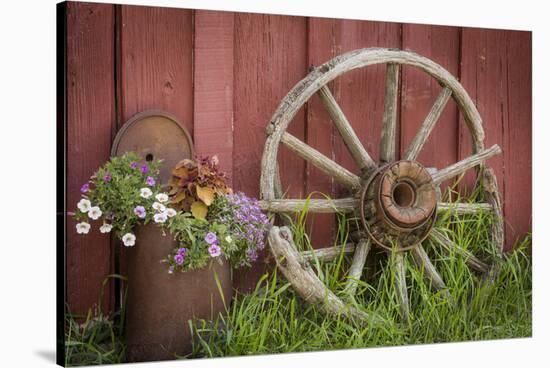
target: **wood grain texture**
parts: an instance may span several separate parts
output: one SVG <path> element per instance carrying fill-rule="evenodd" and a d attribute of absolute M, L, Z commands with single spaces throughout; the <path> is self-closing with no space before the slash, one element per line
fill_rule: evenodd
<path fill-rule="evenodd" d="M 486 135 L 486 146 L 498 143 L 505 149 L 503 127 L 508 125 L 507 93 L 506 50 L 506 39 L 507 31 L 470 28 L 462 28 L 461 59 L 461 68 L 460 72 L 461 82 L 470 95 L 483 119 L 483 124 Z M 487 161 L 486 165 L 494 169 L 497 180 L 501 193 L 505 195 L 505 165 L 503 155 L 499 155 Z M 471 152 L 471 141 L 469 135 L 464 126 L 462 117 L 460 117 L 459 131 L 459 159 L 469 156 Z M 459 188 L 463 191 L 469 192 L 476 180 L 475 171 L 471 170 L 465 177 Z"/>
<path fill-rule="evenodd" d="M 322 248 L 317 249 L 309 251 L 303 251 L 301 254 L 304 260 L 311 261 L 330 261 L 338 257 L 343 253 L 347 255 L 354 253 L 356 247 L 353 243 L 349 243 L 344 246 L 337 246 Z"/>
<path fill-rule="evenodd" d="M 176 117 L 193 137 L 193 23 L 192 10 L 122 5 L 119 9 L 118 52 L 119 58 L 117 86 L 118 102 L 118 129 L 135 114 L 150 109 L 164 110 Z M 122 274 L 126 274 L 125 250 L 118 240 L 113 245 L 120 247 L 119 268 Z"/>
<path fill-rule="evenodd" d="M 397 159 L 396 150 L 397 114 L 398 114 L 399 78 L 400 66 L 393 63 L 387 63 L 386 68 L 385 88 L 384 97 L 384 113 L 383 118 L 379 152 L 381 165 L 393 162 Z"/>
<path fill-rule="evenodd" d="M 76 204 L 80 198 L 80 187 L 109 157 L 111 142 L 111 132 L 115 123 L 114 64 L 114 6 L 108 5 L 71 2 L 67 4 L 67 84 L 66 88 L 67 106 L 67 205 L 69 210 L 76 208 Z M 102 281 L 112 270 L 112 257 L 109 236 L 100 233 L 98 221 L 91 221 L 92 229 L 88 235 L 78 235 L 75 230 L 75 222 L 70 216 L 67 221 L 66 272 L 67 302 L 72 313 L 85 314 L 90 307 L 98 301 Z M 106 311 L 113 307 L 112 285 L 109 283 L 105 293 L 103 307 Z"/>
<path fill-rule="evenodd" d="M 218 156 L 221 169 L 229 175 L 229 185 L 231 186 L 233 163 L 233 97 L 234 35 L 234 13 L 226 12 L 196 10 L 194 16 L 195 29 L 194 48 L 194 139 L 196 154 L 201 155 Z"/>
<path fill-rule="evenodd" d="M 418 69 L 405 66 L 402 70 L 401 105 L 401 153 L 403 157 L 406 150 L 419 130 L 422 123 L 429 113 L 442 89 L 437 81 Z M 460 48 L 459 29 L 455 27 L 408 24 L 403 24 L 403 49 L 416 52 L 433 60 L 445 68 L 455 77 L 459 77 L 459 56 Z M 446 105 L 440 115 L 435 126 L 417 159 L 426 167 L 435 167 L 441 169 L 457 161 L 457 153 L 458 141 L 456 132 L 458 128 L 458 113 L 456 104 L 451 100 Z"/>
<path fill-rule="evenodd" d="M 377 65 L 352 71 L 339 78 L 334 82 L 335 86 L 333 93 L 335 97 L 365 148 L 376 163 L 379 159 L 379 147 L 384 109 L 385 65 Z M 395 23 L 348 20 L 341 20 L 339 26 L 339 53 L 345 52 L 364 47 L 378 47 L 401 48 L 401 24 Z M 334 154 L 338 162 L 348 169 L 358 170 L 344 143 L 340 140 L 334 147 Z M 397 135 L 399 133 L 399 111 L 398 113 Z"/>
<path fill-rule="evenodd" d="M 360 185 L 359 177 L 336 163 L 329 158 L 323 155 L 318 151 L 314 149 L 287 132 L 285 132 L 281 138 L 281 143 L 296 154 L 315 166 L 322 171 L 331 176 L 340 183 L 350 189 L 358 189 Z"/>
<path fill-rule="evenodd" d="M 120 39 L 120 78 L 121 98 L 119 107 L 122 113 L 122 120 L 118 123 L 123 123 L 136 113 L 150 109 L 158 109 L 167 111 L 176 116 L 193 137 L 193 23 L 191 10 L 155 7 L 133 6 L 121 6 Z"/>
<path fill-rule="evenodd" d="M 235 13 L 234 61 L 234 134 L 233 138 L 234 150 L 233 189 L 243 191 L 250 196 L 259 196 L 258 179 L 260 175 L 260 159 L 265 141 L 265 130 L 276 107 L 288 92 L 307 72 L 306 46 L 307 42 L 306 19 L 301 17 L 295 17 L 242 13 Z M 293 153 L 283 149 L 279 156 L 282 188 L 288 198 L 304 198 L 304 184 L 305 162 Z M 245 269 L 235 272 L 235 285 L 244 291 L 253 290 L 258 279 L 265 269 L 264 265 L 261 261 L 249 270 Z M 289 132 L 301 140 L 305 140 L 305 113 L 302 107 L 290 127 Z"/>
<path fill-rule="evenodd" d="M 309 68 L 318 66 L 335 56 L 338 51 L 338 41 L 336 36 L 338 20 L 321 18 L 307 18 L 307 64 Z M 329 115 L 318 95 L 314 95 L 308 102 L 306 108 L 306 143 L 326 156 L 334 159 L 333 148 L 333 141 L 339 138 Z M 332 214 L 320 214 L 308 216 L 306 224 L 307 230 L 311 235 L 312 244 L 316 247 L 326 247 L 332 245 L 334 240 L 336 217 Z M 306 163 L 306 194 L 317 192 L 335 198 L 336 183 L 333 178 L 315 167 L 314 165 Z"/>
<path fill-rule="evenodd" d="M 509 31 L 507 39 L 506 57 L 507 79 L 507 98 L 505 107 L 508 112 L 508 124 L 503 126 L 505 137 L 503 145 L 505 168 L 505 191 L 503 196 L 506 230 L 506 240 L 505 249 L 510 250 L 516 241 L 524 238 L 531 231 L 532 219 L 532 36 L 531 32 Z M 500 187 L 501 194 L 504 188 Z"/>

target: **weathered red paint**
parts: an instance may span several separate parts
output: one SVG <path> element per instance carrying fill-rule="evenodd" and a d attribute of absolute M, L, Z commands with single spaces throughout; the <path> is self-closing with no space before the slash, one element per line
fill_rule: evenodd
<path fill-rule="evenodd" d="M 487 145 L 500 144 L 505 154 L 488 162 L 497 173 L 505 208 L 507 249 L 530 230 L 531 208 L 531 33 L 524 32 L 343 20 L 148 7 L 71 3 L 68 17 L 68 136 L 69 142 L 68 203 L 76 202 L 80 185 L 107 158 L 114 134 L 125 120 L 145 109 L 161 109 L 175 115 L 193 135 L 198 154 L 219 154 L 222 166 L 232 174 L 234 188 L 256 197 L 259 192 L 260 163 L 267 123 L 282 98 L 307 72 L 309 66 L 319 64 L 340 53 L 363 47 L 397 47 L 413 51 L 433 59 L 459 78 L 479 109 L 486 129 Z M 370 154 L 377 160 L 383 109 L 384 65 L 353 71 L 331 83 L 330 88 Z M 83 239 L 70 232 L 67 250 L 68 302 L 74 311 L 83 311 L 98 299 L 100 281 L 113 269 L 109 241 L 95 233 Z M 402 68 L 397 147 L 402 155 L 441 89 L 436 82 L 411 68 Z M 318 98 L 314 97 L 297 115 L 289 131 L 353 171 L 358 170 Z M 449 102 L 419 158 L 424 165 L 442 168 L 470 153 L 470 142 L 453 101 Z M 313 190 L 337 197 L 340 188 L 317 170 L 283 148 L 280 157 L 283 185 L 289 197 L 302 198 Z M 328 245 L 334 231 L 332 216 L 317 217 L 311 226 L 314 247 Z M 265 268 L 261 262 L 251 270 L 236 272 L 234 286 L 249 291 Z"/>
<path fill-rule="evenodd" d="M 67 207 L 75 209 L 80 196 L 80 186 L 109 158 L 111 142 L 111 132 L 115 122 L 113 33 L 114 6 L 101 4 L 67 3 L 67 84 L 66 88 L 67 108 Z M 75 221 L 69 216 L 67 223 L 66 266 L 66 275 L 67 301 L 70 311 L 74 313 L 85 313 L 89 307 L 98 302 L 102 281 L 112 270 L 112 259 L 109 236 L 99 233 L 97 221 L 91 221 L 92 229 L 88 235 L 78 235 L 75 230 Z M 112 292 L 110 283 L 105 292 L 103 308 L 110 308 L 112 301 Z"/>

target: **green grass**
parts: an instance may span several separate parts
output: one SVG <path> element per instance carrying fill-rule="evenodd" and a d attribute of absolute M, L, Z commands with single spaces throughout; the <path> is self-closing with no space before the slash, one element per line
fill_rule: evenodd
<path fill-rule="evenodd" d="M 402 322 L 394 286 L 394 276 L 390 268 L 392 257 L 374 248 L 370 251 L 376 254 L 367 264 L 363 274 L 367 276 L 365 280 L 360 281 L 356 298 L 357 307 L 381 318 L 382 322 L 377 324 L 360 324 L 344 318 L 327 317 L 316 307 L 305 303 L 276 269 L 262 277 L 253 293 L 236 295 L 225 313 L 213 321 L 200 320 L 189 322 L 194 336 L 193 352 L 187 358 L 215 357 L 355 348 L 525 337 L 531 336 L 531 235 L 519 243 L 500 265 L 500 272 L 493 286 L 489 288 L 476 272 L 470 270 L 463 259 L 453 254 L 446 254 L 438 244 L 425 243 L 426 251 L 448 286 L 452 302 L 433 290 L 424 282 L 422 271 L 416 267 L 408 253 L 405 258 L 411 315 L 409 322 Z M 89 313 L 84 324 L 80 325 L 70 314 L 67 318 L 67 365 L 99 364 L 124 362 L 123 323 L 124 309 L 106 317 L 98 310 Z M 455 243 L 489 262 L 493 259 L 489 227 L 492 217 L 481 213 L 466 217 L 458 217 L 448 213 L 438 218 L 437 227 L 447 233 Z M 341 293 L 345 284 L 350 257 L 343 254 L 331 262 L 311 262 L 322 281 L 337 294 Z M 306 229 L 307 207 L 293 218 L 291 224 L 297 248 L 311 249 L 310 237 Z M 340 216 L 335 244 L 345 244 L 356 219 Z"/>
<path fill-rule="evenodd" d="M 390 265 L 393 257 L 378 253 L 375 264 L 367 265 L 364 273 L 372 276 L 366 281 L 361 281 L 356 298 L 357 305 L 368 313 L 381 317 L 383 322 L 375 325 L 357 323 L 344 318 L 327 317 L 314 306 L 307 305 L 276 270 L 263 276 L 252 294 L 236 296 L 226 314 L 213 321 L 196 321 L 192 324 L 196 342 L 191 357 L 214 357 L 372 347 L 510 338 L 531 336 L 531 262 L 529 254 L 532 239 L 528 235 L 502 263 L 500 272 L 493 286 L 488 286 L 475 272 L 470 270 L 462 258 L 445 252 L 436 244 L 426 244 L 426 250 L 448 286 L 452 302 L 433 290 L 424 281 L 422 271 L 416 267 L 410 255 L 405 256 L 411 315 L 409 322 L 402 322 L 394 285 L 394 276 Z M 438 220 L 437 226 L 448 234 L 456 244 L 489 261 L 493 259 L 489 228 L 490 216 L 481 213 L 467 217 L 457 217 L 448 212 Z M 342 256 L 328 263 L 313 262 L 313 266 L 323 282 L 338 294 L 342 292 L 346 277 L 346 257 Z M 311 245 L 305 226 L 307 209 L 297 214 L 292 225 L 297 248 L 308 249 Z M 335 244 L 344 244 L 355 219 L 340 218 Z"/>

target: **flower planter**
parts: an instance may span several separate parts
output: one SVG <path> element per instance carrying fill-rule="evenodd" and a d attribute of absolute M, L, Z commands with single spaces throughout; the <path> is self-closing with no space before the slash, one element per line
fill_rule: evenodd
<path fill-rule="evenodd" d="M 232 289 L 230 264 L 225 261 L 221 266 L 217 261 L 213 261 L 205 268 L 189 272 L 169 274 L 167 265 L 160 262 L 177 244 L 170 235 L 163 236 L 161 229 L 153 223 L 136 228 L 136 245 L 123 250 L 127 259 L 128 291 L 126 322 L 127 362 L 175 359 L 176 354 L 181 356 L 190 352 L 192 343 L 188 320 L 194 318 L 213 318 L 226 310 L 215 277 L 215 273 L 220 282 L 225 302 L 229 306 Z"/>

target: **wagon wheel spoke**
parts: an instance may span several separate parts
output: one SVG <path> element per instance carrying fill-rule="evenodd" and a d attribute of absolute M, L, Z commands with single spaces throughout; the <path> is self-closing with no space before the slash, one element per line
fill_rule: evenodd
<path fill-rule="evenodd" d="M 328 112 L 334 124 L 337 128 L 352 157 L 361 169 L 370 169 L 376 167 L 376 164 L 364 148 L 354 130 L 330 91 L 330 89 L 325 85 L 318 90 L 318 93 L 320 98 Z"/>
<path fill-rule="evenodd" d="M 384 112 L 380 145 L 380 163 L 383 164 L 395 161 L 395 139 L 396 129 L 397 107 L 399 68 L 399 64 L 389 63 L 388 62 L 386 72 L 385 98 L 384 103 Z"/>
<path fill-rule="evenodd" d="M 293 151 L 318 168 L 334 178 L 336 180 L 350 189 L 357 189 L 360 185 L 360 181 L 359 177 L 333 161 L 318 151 L 298 139 L 285 131 L 281 138 L 281 142 L 288 148 Z"/>
<path fill-rule="evenodd" d="M 350 268 L 348 276 L 348 280 L 345 287 L 344 291 L 351 299 L 355 296 L 358 284 L 358 280 L 360 279 L 367 257 L 371 247 L 371 242 L 368 237 L 364 237 L 358 242 Z"/>
<path fill-rule="evenodd" d="M 444 233 L 437 229 L 432 229 L 430 235 L 431 239 L 444 248 L 449 253 L 453 252 L 464 258 L 466 263 L 472 268 L 484 274 L 488 272 L 490 268 L 487 264 L 483 262 L 476 257 L 470 252 L 460 247 L 456 244 L 450 239 Z"/>
<path fill-rule="evenodd" d="M 493 211 L 493 206 L 488 203 L 460 203 L 438 202 L 437 206 L 437 210 L 438 214 L 443 214 L 449 211 L 453 212 L 459 215 L 476 214 L 480 212 L 489 212 Z"/>
<path fill-rule="evenodd" d="M 359 203 L 357 199 L 353 198 L 344 198 L 340 199 L 280 199 L 259 201 L 259 205 L 263 210 L 275 213 L 300 212 L 307 206 L 308 212 L 317 213 L 349 213 L 354 211 L 357 207 Z"/>
<path fill-rule="evenodd" d="M 351 243 L 347 243 L 346 245 L 342 246 L 337 246 L 329 247 L 307 251 L 300 252 L 304 260 L 308 261 L 316 259 L 320 261 L 330 261 L 338 257 L 343 253 L 346 254 L 350 254 L 354 252 L 356 248 L 355 244 Z"/>
<path fill-rule="evenodd" d="M 497 154 L 499 154 L 502 152 L 500 147 L 495 144 L 490 148 L 482 151 L 458 162 L 443 169 L 438 171 L 433 176 L 433 180 L 436 185 L 440 184 L 444 181 L 452 178 L 457 175 L 461 174 L 467 170 L 480 164 Z"/>
<path fill-rule="evenodd" d="M 416 160 L 419 153 L 426 142 L 430 134 L 439 118 L 449 99 L 452 93 L 449 87 L 444 87 L 425 119 L 416 135 L 406 151 L 404 158 L 406 160 Z"/>
<path fill-rule="evenodd" d="M 421 244 L 411 250 L 413 259 L 418 268 L 423 269 L 423 274 L 426 280 L 431 286 L 434 290 L 441 290 L 446 298 L 450 300 L 450 294 L 445 283 L 440 275 L 432 263 L 423 246 Z"/>
<path fill-rule="evenodd" d="M 394 259 L 391 265 L 395 274 L 395 288 L 398 300 L 400 307 L 401 316 L 404 321 L 409 321 L 409 302 L 406 279 L 406 271 L 404 261 L 404 254 L 401 252 L 397 252 L 393 254 Z"/>

